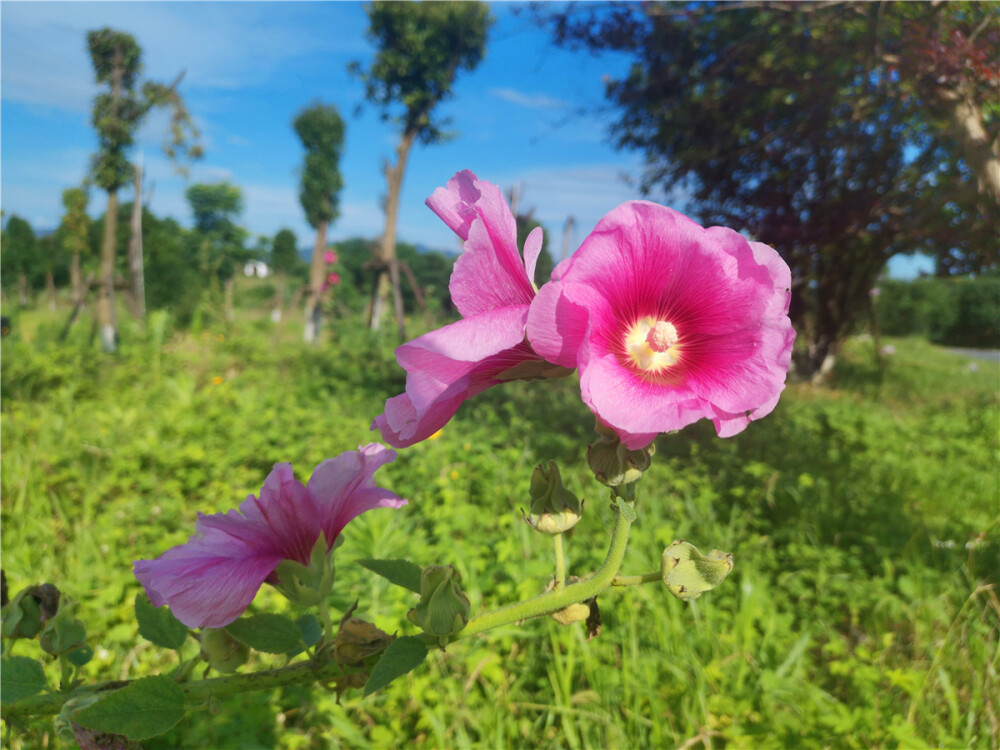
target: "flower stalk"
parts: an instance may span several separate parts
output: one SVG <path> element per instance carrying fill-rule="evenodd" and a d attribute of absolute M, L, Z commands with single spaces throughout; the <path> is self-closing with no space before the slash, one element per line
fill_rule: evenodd
<path fill-rule="evenodd" d="M 563 541 L 563 533 L 553 534 L 555 559 L 555 591 L 565 587 L 566 581 L 566 570 Z"/>

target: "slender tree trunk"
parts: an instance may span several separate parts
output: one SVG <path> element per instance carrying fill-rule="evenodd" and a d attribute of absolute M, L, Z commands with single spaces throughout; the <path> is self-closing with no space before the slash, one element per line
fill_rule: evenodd
<path fill-rule="evenodd" d="M 23 270 L 18 273 L 18 286 L 19 306 L 23 308 L 27 306 L 28 302 L 28 283 L 26 274 Z"/>
<path fill-rule="evenodd" d="M 105 352 L 114 353 L 117 349 L 117 323 L 115 307 L 114 276 L 118 207 L 117 190 L 109 190 L 107 208 L 105 215 L 101 262 L 101 280 L 98 301 L 98 318 L 102 348 Z"/>
<path fill-rule="evenodd" d="M 990 195 L 994 202 L 1000 203 L 1000 143 L 996 140 L 991 140 L 983 124 L 983 114 L 970 96 L 963 92 L 940 87 L 936 91 L 948 109 L 953 129 L 965 160 L 975 174 L 980 192 Z"/>
<path fill-rule="evenodd" d="M 234 296 L 235 274 L 225 279 L 223 283 L 224 301 L 224 315 L 226 320 L 230 321 L 234 320 L 234 304 L 233 302 Z"/>
<path fill-rule="evenodd" d="M 322 221 L 317 226 L 317 233 L 311 260 L 309 289 L 305 309 L 305 321 L 304 340 L 309 343 L 318 343 L 322 318 L 321 299 L 325 277 L 325 266 L 324 255 L 326 251 L 326 239 L 328 222 Z"/>
<path fill-rule="evenodd" d="M 286 275 L 284 270 L 280 270 L 276 272 L 276 289 L 271 318 L 273 323 L 278 323 L 282 320 L 285 293 L 286 283 Z"/>
<path fill-rule="evenodd" d="M 134 175 L 135 197 L 131 221 L 131 235 L 129 245 L 129 260 L 132 294 L 134 301 L 134 314 L 140 321 L 145 319 L 144 267 L 142 233 L 142 167 L 141 163 L 135 166 Z"/>
<path fill-rule="evenodd" d="M 71 297 L 72 303 L 75 307 L 82 298 L 82 282 L 80 264 L 80 255 L 79 251 L 74 251 L 72 255 L 70 269 L 71 291 Z"/>
<path fill-rule="evenodd" d="M 51 311 L 56 311 L 56 290 L 54 280 L 54 275 L 51 269 L 46 271 L 45 279 L 47 292 L 49 300 L 49 307 Z"/>
<path fill-rule="evenodd" d="M 415 132 L 406 132 L 397 147 L 397 157 L 396 164 L 385 169 L 388 189 L 386 203 L 386 216 L 385 229 L 378 258 L 382 265 L 377 281 L 371 309 L 370 326 L 373 331 L 380 327 L 388 290 L 391 284 L 394 300 L 394 307 L 400 339 L 405 341 L 406 337 L 398 264 L 396 257 L 396 225 L 401 187 L 408 155 L 415 137 Z"/>

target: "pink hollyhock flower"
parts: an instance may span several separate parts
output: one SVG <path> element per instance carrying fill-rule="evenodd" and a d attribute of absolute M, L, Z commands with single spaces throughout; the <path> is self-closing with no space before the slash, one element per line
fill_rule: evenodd
<path fill-rule="evenodd" d="M 341 279 L 340 275 L 337 273 L 330 273 L 327 280 L 329 285 L 336 285 L 340 283 Z"/>
<path fill-rule="evenodd" d="M 790 269 L 772 248 L 746 239 L 728 228 L 705 228 L 672 209 L 642 200 L 624 203 L 603 218 L 575 254 L 558 265 L 532 305 L 527 330 L 532 348 L 552 363 L 580 369 L 582 398 L 601 422 L 613 429 L 630 450 L 648 445 L 659 432 L 677 430 L 703 417 L 712 419 L 721 438 L 741 432 L 750 421 L 771 413 L 784 386 L 794 335 L 787 313 L 790 296 Z"/>
<path fill-rule="evenodd" d="M 329 250 L 324 253 L 324 262 L 327 264 L 333 264 L 337 262 L 338 257 L 335 251 Z"/>
<path fill-rule="evenodd" d="M 374 473 L 379 467 L 394 460 L 397 453 L 374 442 L 318 464 L 306 486 L 295 480 L 290 463 L 277 463 L 266 479 L 258 497 L 250 494 L 237 511 L 197 516 L 196 533 L 184 544 L 173 547 L 154 560 L 137 560 L 133 571 L 155 606 L 169 605 L 174 615 L 188 627 L 223 627 L 237 619 L 250 604 L 263 583 L 279 584 L 275 570 L 283 560 L 291 560 L 307 566 L 322 531 L 329 551 L 345 526 L 355 517 L 368 510 L 382 507 L 399 508 L 408 502 L 374 484 Z"/>
<path fill-rule="evenodd" d="M 398 363 L 407 371 L 406 392 L 387 401 L 384 413 L 375 419 L 371 429 L 379 429 L 385 441 L 396 447 L 405 447 L 426 439 L 446 424 L 465 400 L 505 380 L 562 376 L 568 372 L 543 361 L 524 340 L 529 307 L 536 292 L 532 279 L 537 258 L 542 246 L 542 230 L 536 227 L 525 240 L 523 261 L 518 251 L 516 221 L 500 190 L 467 170 L 457 173 L 444 188 L 438 188 L 425 203 L 464 241 L 465 252 L 457 259 L 449 286 L 453 301 L 464 319 L 415 339 L 395 349 Z"/>

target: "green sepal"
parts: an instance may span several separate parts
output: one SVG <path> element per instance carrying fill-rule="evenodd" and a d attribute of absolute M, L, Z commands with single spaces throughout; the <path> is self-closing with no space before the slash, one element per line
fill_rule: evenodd
<path fill-rule="evenodd" d="M 421 580 L 421 599 L 415 608 L 410 610 L 407 616 L 409 620 L 430 635 L 441 637 L 452 635 L 463 629 L 468 621 L 471 609 L 469 597 L 459 588 L 460 576 L 452 565 L 446 566 L 429 566 L 424 569 Z"/>
<path fill-rule="evenodd" d="M 683 600 L 692 600 L 717 587 L 724 581 L 734 566 L 733 554 L 714 549 L 704 556 L 694 545 L 682 540 L 672 542 L 665 550 L 661 559 L 661 576 L 670 593 Z"/>
<path fill-rule="evenodd" d="M 276 589 L 292 602 L 300 606 L 311 607 L 326 599 L 332 589 L 335 578 L 335 570 L 333 560 L 333 552 L 341 542 L 340 538 L 328 551 L 324 532 L 321 532 L 311 552 L 309 565 L 304 565 L 296 561 L 287 559 L 281 561 L 274 570 L 279 583 L 274 584 Z"/>

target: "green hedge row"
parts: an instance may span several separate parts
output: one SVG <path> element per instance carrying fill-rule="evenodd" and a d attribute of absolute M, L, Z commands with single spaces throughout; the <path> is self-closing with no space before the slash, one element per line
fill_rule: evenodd
<path fill-rule="evenodd" d="M 921 335 L 938 344 L 967 347 L 1000 348 L 1000 277 L 989 276 L 976 278 L 924 278 L 911 281 L 885 280 L 879 283 L 879 293 L 874 301 L 877 318 L 884 334 L 896 336 Z"/>

